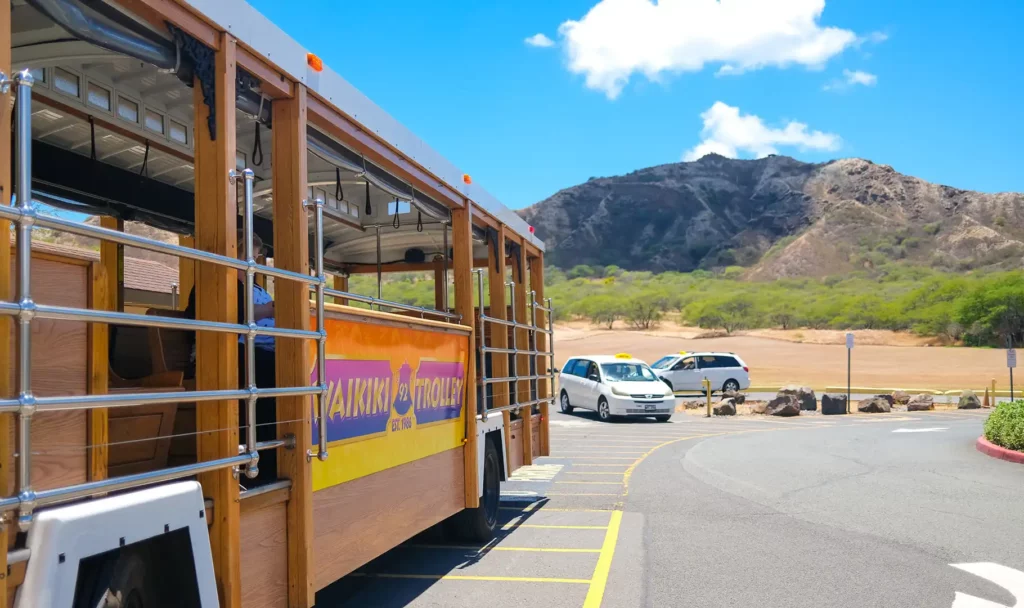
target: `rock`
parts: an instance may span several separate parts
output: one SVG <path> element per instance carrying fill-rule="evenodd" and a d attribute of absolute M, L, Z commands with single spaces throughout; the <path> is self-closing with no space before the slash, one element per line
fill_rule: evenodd
<path fill-rule="evenodd" d="M 761 415 L 766 414 L 768 405 L 767 402 L 759 401 L 755 402 L 751 402 L 749 405 L 750 411 L 753 414 L 759 414 Z"/>
<path fill-rule="evenodd" d="M 698 400 L 691 400 L 687 401 L 683 401 L 683 405 L 687 410 L 698 409 L 706 406 L 706 402 Z"/>
<path fill-rule="evenodd" d="M 803 386 L 789 385 L 781 389 L 777 395 L 791 395 L 795 397 L 799 404 L 800 410 L 811 411 L 817 411 L 817 400 L 814 391 L 809 387 Z"/>
<path fill-rule="evenodd" d="M 732 399 L 736 405 L 744 404 L 746 398 L 745 394 L 734 391 L 725 391 L 722 395 L 723 399 Z"/>
<path fill-rule="evenodd" d="M 905 391 L 897 390 L 892 393 L 892 397 L 895 404 L 907 405 L 911 399 L 911 395 Z"/>
<path fill-rule="evenodd" d="M 736 415 L 736 405 L 733 399 L 729 398 L 730 399 L 724 399 L 713 407 L 713 414 L 716 416 L 732 416 Z"/>
<path fill-rule="evenodd" d="M 878 394 L 873 398 L 880 399 L 884 399 L 889 404 L 890 408 L 896 403 L 896 401 L 893 394 Z"/>
<path fill-rule="evenodd" d="M 958 402 L 958 409 L 979 409 L 981 406 L 981 402 L 974 392 L 969 390 L 963 390 Z"/>
<path fill-rule="evenodd" d="M 838 394 L 824 394 L 821 401 L 822 415 L 843 415 L 847 413 L 847 396 Z"/>
<path fill-rule="evenodd" d="M 883 398 L 886 396 L 876 396 L 874 397 L 860 401 L 858 405 L 858 411 L 865 413 L 887 413 L 891 411 L 891 405 L 888 399 Z"/>
<path fill-rule="evenodd" d="M 765 414 L 785 417 L 794 416 L 798 416 L 800 412 L 800 403 L 795 395 L 789 394 L 785 394 L 781 391 L 776 397 L 767 403 Z"/>
<path fill-rule="evenodd" d="M 907 404 L 907 411 L 925 411 L 934 409 L 934 399 L 932 395 L 926 394 L 919 394 L 910 398 Z"/>

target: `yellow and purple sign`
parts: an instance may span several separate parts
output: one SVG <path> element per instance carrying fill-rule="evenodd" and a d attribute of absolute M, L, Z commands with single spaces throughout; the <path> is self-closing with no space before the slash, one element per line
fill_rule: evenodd
<path fill-rule="evenodd" d="M 465 376 L 469 344 L 468 333 L 390 326 L 329 318 L 325 321 L 328 337 L 327 343 L 326 378 L 328 386 L 326 424 L 329 458 L 323 462 L 313 460 L 313 487 L 315 491 L 461 446 L 465 437 L 464 416 Z M 314 408 L 313 443 L 317 441 L 319 422 Z"/>

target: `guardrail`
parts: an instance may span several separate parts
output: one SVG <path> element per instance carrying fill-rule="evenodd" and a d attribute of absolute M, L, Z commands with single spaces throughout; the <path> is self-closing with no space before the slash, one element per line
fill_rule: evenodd
<path fill-rule="evenodd" d="M 489 414 L 528 408 L 544 403 L 553 404 L 556 372 L 552 363 L 554 358 L 553 321 L 550 314 L 553 308 L 549 297 L 545 299 L 546 307 L 536 301 L 536 291 L 530 291 L 530 324 L 488 316 L 484 311 L 483 270 L 477 269 L 473 271 L 476 276 L 479 306 L 478 350 L 481 356 L 477 383 L 482 389 L 482 398 L 478 403 L 478 415 L 485 420 Z M 505 383 L 512 384 L 528 380 L 530 389 L 529 399 L 522 401 L 518 390 L 510 390 L 510 404 L 491 408 L 486 400 L 488 385 Z M 501 328 L 522 329 L 527 331 L 527 348 L 519 348 L 517 332 L 511 332 L 512 344 L 509 348 L 488 346 L 486 338 L 488 323 Z M 488 377 L 486 359 L 487 355 L 508 357 L 510 375 L 503 377 Z M 531 356 L 529 373 L 520 374 L 517 365 L 517 355 Z M 537 334 L 548 335 L 549 350 L 542 351 L 537 348 Z M 507 282 L 510 309 L 515 310 L 515 294 L 512 282 Z M 547 328 L 540 327 L 537 323 L 537 310 L 547 312 Z M 538 384 L 539 380 L 548 380 L 549 395 L 541 398 Z M 542 367 L 548 373 L 539 373 Z"/>

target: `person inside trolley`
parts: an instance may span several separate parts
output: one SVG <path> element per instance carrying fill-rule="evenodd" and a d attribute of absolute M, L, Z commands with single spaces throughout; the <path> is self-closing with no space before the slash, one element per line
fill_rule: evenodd
<path fill-rule="evenodd" d="M 255 339 L 255 375 L 257 388 L 275 388 L 276 382 L 275 337 L 258 334 Z M 256 405 L 257 441 L 273 440 L 276 436 L 276 401 L 272 398 L 259 398 Z M 269 293 L 255 282 L 253 288 L 254 316 L 257 327 L 275 327 L 275 304 Z M 277 478 L 277 450 L 266 450 L 260 453 L 259 474 L 255 481 L 259 482 Z M 245 271 L 238 269 L 237 274 L 237 314 L 236 323 L 246 325 Z M 238 339 L 238 375 L 240 387 L 246 388 L 246 360 L 245 335 L 240 335 Z M 196 319 L 195 285 L 190 292 L 184 316 L 190 319 Z M 194 378 L 196 358 L 195 335 L 193 331 L 191 349 L 191 361 L 186 377 Z M 253 253 L 256 258 L 261 257 L 265 251 L 263 243 L 259 236 L 253 233 Z M 237 247 L 239 260 L 245 258 L 245 233 L 239 229 Z M 244 429 L 247 424 L 247 406 L 242 400 L 239 407 L 240 425 L 244 437 Z M 248 480 L 243 477 L 243 483 Z"/>

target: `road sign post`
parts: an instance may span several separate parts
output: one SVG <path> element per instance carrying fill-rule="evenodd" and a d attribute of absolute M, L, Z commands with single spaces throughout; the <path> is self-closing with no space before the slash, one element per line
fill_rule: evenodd
<path fill-rule="evenodd" d="M 1009 370 L 1010 396 L 1010 400 L 1013 401 L 1014 395 L 1013 374 L 1013 370 L 1016 366 L 1017 362 L 1016 353 L 1015 349 L 1011 348 L 1006 350 L 1007 366 Z"/>
<path fill-rule="evenodd" d="M 851 374 L 852 352 L 854 345 L 854 335 L 851 331 L 846 334 L 846 346 L 848 354 L 847 363 L 848 363 L 847 368 L 847 414 L 849 414 L 851 405 Z"/>

